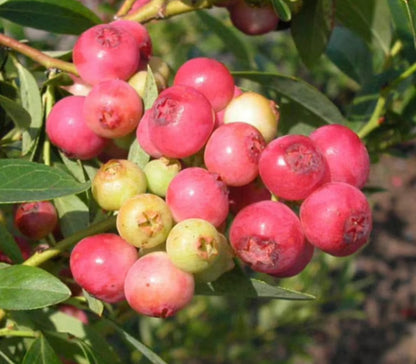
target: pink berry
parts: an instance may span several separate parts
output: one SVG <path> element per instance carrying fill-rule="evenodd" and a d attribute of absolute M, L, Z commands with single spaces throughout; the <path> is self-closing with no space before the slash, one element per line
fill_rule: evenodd
<path fill-rule="evenodd" d="M 300 221 L 296 214 L 287 206 L 281 202 L 271 201 L 261 201 L 247 206 L 240 211 L 235 217 L 231 225 L 229 234 L 231 245 L 239 258 L 250 266 L 253 270 L 277 276 L 288 276 L 293 272 L 297 273 L 306 266 L 305 261 L 305 256 L 312 258 L 311 248 L 304 238 Z"/>
<path fill-rule="evenodd" d="M 230 19 L 233 25 L 242 32 L 248 35 L 259 35 L 268 33 L 276 29 L 279 19 L 275 13 L 271 3 L 263 3 L 257 6 L 249 3 L 244 0 L 239 0 L 228 7 L 228 10 L 230 15 Z"/>
<path fill-rule="evenodd" d="M 149 109 L 144 112 L 142 117 L 136 130 L 136 137 L 139 144 L 144 151 L 151 156 L 155 158 L 159 158 L 162 157 L 162 154 L 158 148 L 154 144 L 150 135 L 149 131 L 149 127 L 150 117 L 153 110 Z"/>
<path fill-rule="evenodd" d="M 19 204 L 15 210 L 14 219 L 15 226 L 22 234 L 31 239 L 36 240 L 44 238 L 54 230 L 58 222 L 58 217 L 57 212 L 51 201 L 38 201 L 36 202 L 28 202 Z"/>
<path fill-rule="evenodd" d="M 190 218 L 198 218 L 206 220 L 218 228 L 225 220 L 229 212 L 228 190 L 225 184 L 215 175 L 200 167 L 191 167 L 182 170 L 173 178 L 167 190 L 166 199 L 168 205 L 171 210 L 174 220 L 178 222 Z"/>
<path fill-rule="evenodd" d="M 147 62 L 152 55 L 152 42 L 148 31 L 145 26 L 135 21 L 123 20 L 117 20 L 110 23 L 113 27 L 118 27 L 125 30 L 134 36 L 139 45 L 141 61 L 145 61 Z"/>
<path fill-rule="evenodd" d="M 229 186 L 229 194 L 230 210 L 234 215 L 243 208 L 253 203 L 265 200 L 271 200 L 271 194 L 269 190 L 265 187 L 263 182 L 258 178 L 253 181 L 245 185 L 241 186 Z"/>
<path fill-rule="evenodd" d="M 315 191 L 304 200 L 300 208 L 300 216 L 304 232 L 306 237 L 311 244 L 325 252 L 335 256 L 344 256 L 351 255 L 359 249 L 368 241 L 372 226 L 372 218 L 370 206 L 364 194 L 357 188 L 349 184 L 341 182 L 331 182 L 324 185 Z"/>
<path fill-rule="evenodd" d="M 305 198 L 313 191 L 328 180 L 328 169 L 325 159 L 315 147 L 313 143 L 307 136 L 299 135 L 285 135 L 274 140 L 267 145 L 262 154 L 259 161 L 259 171 L 261 179 L 269 190 L 275 195 L 286 200 L 301 200 Z"/>
<path fill-rule="evenodd" d="M 143 107 L 141 98 L 133 88 L 126 81 L 114 79 L 100 82 L 95 85 L 85 99 L 83 110 L 85 120 L 88 127 L 96 134 L 106 138 L 119 138 L 127 135 L 135 130 L 143 114 Z"/>
<path fill-rule="evenodd" d="M 212 58 L 202 57 L 198 57 L 189 60 L 179 67 L 174 79 L 174 85 L 186 85 L 195 88 L 205 96 L 210 102 L 214 110 L 217 111 L 224 109 L 233 96 L 234 90 L 234 80 L 230 72 L 224 64 Z"/>
<path fill-rule="evenodd" d="M 74 280 L 89 293 L 106 302 L 113 303 L 120 301 L 124 299 L 124 281 L 128 270 L 138 258 L 137 249 L 115 234 L 111 233 L 102 233 L 82 239 L 73 249 L 70 256 L 70 267 Z"/>
<path fill-rule="evenodd" d="M 139 259 L 129 270 L 125 280 L 124 290 L 127 301 L 132 308 L 139 313 L 149 316 L 166 318 L 174 315 L 180 310 L 186 307 L 192 301 L 194 293 L 194 279 L 192 274 L 183 271 L 176 267 L 171 261 L 166 252 L 160 251 L 147 254 Z"/>
<path fill-rule="evenodd" d="M 224 124 L 224 120 L 225 108 L 221 110 L 216 112 L 215 113 L 215 128 L 216 128 Z M 241 95 L 243 92 L 238 86 L 234 86 L 234 91 L 232 99 L 233 99 Z"/>
<path fill-rule="evenodd" d="M 82 79 L 92 85 L 104 80 L 113 79 L 119 79 L 126 80 L 138 70 L 140 59 L 140 47 L 134 35 L 120 27 L 107 24 L 99 24 L 88 29 L 81 34 L 74 45 L 73 52 L 73 61 Z"/>
<path fill-rule="evenodd" d="M 58 101 L 54 106 L 47 117 L 46 126 L 46 132 L 51 142 L 65 153 L 70 158 L 75 158 L 83 160 L 87 160 L 98 156 L 104 149 L 109 140 L 94 133 L 86 124 L 83 114 L 83 110 L 85 98 L 84 96 L 68 96 Z"/>
<path fill-rule="evenodd" d="M 216 129 L 212 134 L 206 144 L 204 155 L 204 161 L 207 168 L 210 172 L 218 174 L 224 183 L 230 186 L 242 186 L 254 180 L 258 174 L 258 164 L 260 156 L 266 146 L 266 142 L 260 132 L 255 127 L 243 122 L 234 122 L 236 123 L 225 124 Z"/>
<path fill-rule="evenodd" d="M 336 182 L 346 182 L 360 188 L 364 187 L 369 175 L 370 165 L 370 160 L 367 149 L 355 132 L 345 126 L 336 124 L 331 124 L 320 127 L 311 133 L 310 137 L 316 146 L 325 157 L 329 168 L 330 180 Z"/>
<path fill-rule="evenodd" d="M 210 103 L 205 96 L 195 89 L 191 87 L 182 85 L 176 85 L 168 88 L 161 92 L 155 102 L 152 108 L 149 117 L 149 135 L 152 142 L 156 147 L 165 157 L 174 158 L 184 158 L 193 155 L 203 148 L 213 129 L 214 125 L 214 113 Z"/>

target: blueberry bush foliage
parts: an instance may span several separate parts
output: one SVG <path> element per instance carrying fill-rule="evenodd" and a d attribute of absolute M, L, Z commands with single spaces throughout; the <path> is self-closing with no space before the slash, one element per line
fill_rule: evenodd
<path fill-rule="evenodd" d="M 143 316 L 133 311 L 125 301 L 111 304 L 98 299 L 76 285 L 69 271 L 70 250 L 83 238 L 105 232 L 116 232 L 116 215 L 98 207 L 91 193 L 92 180 L 103 162 L 98 158 L 83 160 L 71 158 L 50 142 L 45 130 L 47 116 L 57 101 L 69 95 L 68 88 L 79 73 L 72 60 L 72 48 L 78 36 L 91 27 L 118 19 L 130 20 L 145 25 L 152 39 L 154 53 L 170 66 L 170 75 L 165 80 L 169 86 L 177 69 L 190 58 L 211 56 L 225 64 L 242 90 L 259 92 L 278 105 L 280 116 L 278 134 L 307 134 L 326 124 L 343 124 L 354 130 L 366 145 L 373 163 L 395 146 L 414 138 L 416 118 L 416 0 L 246 0 L 246 6 L 256 9 L 268 6 L 279 19 L 276 28 L 260 35 L 250 35 L 237 28 L 231 18 L 231 2 L 208 0 L 151 0 L 137 6 L 134 0 L 115 1 L 39 0 L 0 0 L 0 252 L 0 363 L 88 363 L 243 362 L 275 362 L 274 357 L 289 361 L 304 354 L 309 337 L 303 329 L 318 322 L 324 316 L 323 305 L 334 303 L 338 310 L 352 313 L 364 296 L 352 281 L 351 258 L 337 260 L 318 253 L 302 273 L 290 279 L 280 279 L 251 271 L 239 263 L 214 282 L 196 284 L 193 303 L 173 317 L 164 319 Z M 18 202 L 52 201 L 59 215 L 59 229 L 38 240 L 32 240 L 26 250 L 18 243 L 21 235 L 13 221 Z M 151 158 L 135 141 L 135 136 L 121 139 L 118 146 L 129 160 L 143 168 Z M 143 92 L 144 109 L 149 109 L 158 95 L 157 74 L 148 69 Z M 375 190 L 368 186 L 364 190 L 368 195 Z M 297 204 L 289 204 L 296 212 Z"/>

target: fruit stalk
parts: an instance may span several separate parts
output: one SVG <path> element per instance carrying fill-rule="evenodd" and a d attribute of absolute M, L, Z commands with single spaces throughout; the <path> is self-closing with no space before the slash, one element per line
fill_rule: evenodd
<path fill-rule="evenodd" d="M 33 255 L 24 262 L 23 263 L 24 265 L 33 266 L 38 266 L 44 263 L 50 259 L 57 256 L 71 247 L 79 241 L 85 237 L 106 231 L 116 227 L 116 218 L 117 217 L 113 216 L 106 219 L 95 224 L 91 225 L 85 229 L 81 230 L 74 234 L 58 242 L 55 246 L 41 252 Z"/>
<path fill-rule="evenodd" d="M 36 49 L 31 47 L 1 33 L 0 34 L 0 44 L 7 47 L 12 49 L 28 57 L 37 62 L 46 68 L 56 68 L 73 74 L 78 76 L 78 73 L 75 67 L 72 63 L 51 57 Z"/>

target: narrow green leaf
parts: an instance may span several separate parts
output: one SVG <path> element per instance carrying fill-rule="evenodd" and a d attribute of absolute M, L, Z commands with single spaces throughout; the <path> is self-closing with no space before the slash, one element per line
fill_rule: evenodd
<path fill-rule="evenodd" d="M 336 17 L 342 24 L 350 29 L 358 35 L 372 48 L 376 47 L 382 50 L 385 55 L 389 53 L 391 38 L 391 15 L 386 0 L 336 0 Z"/>
<path fill-rule="evenodd" d="M 397 33 L 401 40 L 409 44 L 413 52 L 411 52 L 413 57 L 415 56 L 416 46 L 416 0 L 388 0 L 388 2 L 396 30 Z"/>
<path fill-rule="evenodd" d="M 287 3 L 283 0 L 271 0 L 273 8 L 278 16 L 280 20 L 287 22 L 291 20 L 292 16 L 290 8 Z"/>
<path fill-rule="evenodd" d="M 66 196 L 60 197 L 54 200 L 57 211 L 58 212 L 60 229 L 64 237 L 67 237 L 72 235 L 80 230 L 87 228 L 89 223 L 89 212 L 88 207 L 78 196 L 74 195 L 70 195 Z"/>
<path fill-rule="evenodd" d="M 35 267 L 20 265 L 14 265 L 0 270 L 0 307 L 7 310 L 28 310 L 46 307 L 63 301 L 70 297 L 71 292 L 67 286 L 54 276 L 42 269 Z"/>
<path fill-rule="evenodd" d="M 29 113 L 20 105 L 16 102 L 0 94 L 0 105 L 11 119 L 14 123 L 16 127 L 23 129 L 27 129 L 30 125 L 31 118 Z"/>
<path fill-rule="evenodd" d="M 62 364 L 55 352 L 43 335 L 35 340 L 29 348 L 25 355 L 21 364 Z"/>
<path fill-rule="evenodd" d="M 145 82 L 143 103 L 144 103 L 145 110 L 146 110 L 150 109 L 153 105 L 158 96 L 158 89 L 157 84 L 152 71 L 149 65 L 147 67 L 147 74 Z"/>
<path fill-rule="evenodd" d="M 0 16 L 11 21 L 21 25 L 35 28 L 57 33 L 70 34 L 78 35 L 83 31 L 101 22 L 97 16 L 80 2 L 75 0 L 9 0 L 0 4 Z"/>
<path fill-rule="evenodd" d="M 329 43 L 327 49 L 327 55 L 336 66 L 347 75 L 360 84 L 363 84 L 369 80 L 373 74 L 372 55 L 366 43 L 354 33 L 347 28 L 339 26 L 334 29 Z"/>
<path fill-rule="evenodd" d="M 133 162 L 137 164 L 139 167 L 144 168 L 144 167 L 150 159 L 150 157 L 142 148 L 136 138 L 132 143 L 129 149 L 128 158 L 128 160 Z"/>
<path fill-rule="evenodd" d="M 142 353 L 151 363 L 156 364 L 168 364 L 163 360 L 159 356 L 138 340 L 129 334 L 124 330 L 117 325 L 112 321 L 108 319 L 103 319 L 105 323 L 106 323 L 118 332 L 122 338 L 132 345 L 136 349 Z"/>
<path fill-rule="evenodd" d="M 0 159 L 0 203 L 12 203 L 30 201 L 46 200 L 82 192 L 86 190 L 90 187 L 90 183 L 79 183 L 70 176 L 61 170 L 38 163 L 17 159 Z"/>
<path fill-rule="evenodd" d="M 3 359 L 4 363 L 5 364 L 15 364 L 15 362 L 14 362 L 4 353 L 0 349 L 0 357 Z"/>
<path fill-rule="evenodd" d="M 18 71 L 20 86 L 20 94 L 22 106 L 30 114 L 30 128 L 23 133 L 23 138 L 22 155 L 25 155 L 36 148 L 34 147 L 37 145 L 43 121 L 43 113 L 41 97 L 38 85 L 33 75 L 24 67 L 16 60 L 15 65 Z"/>
<path fill-rule="evenodd" d="M 86 291 L 83 288 L 83 294 L 87 301 L 89 309 L 96 314 L 101 317 L 104 310 L 104 305 L 102 301 L 92 296 Z"/>
<path fill-rule="evenodd" d="M 254 56 L 255 58 L 256 51 L 252 45 L 241 37 L 241 33 L 232 27 L 227 26 L 217 17 L 211 15 L 206 11 L 198 11 L 196 14 L 209 30 L 216 33 L 223 42 L 227 51 L 233 53 L 241 66 L 242 69 L 251 67 L 255 65 Z"/>
<path fill-rule="evenodd" d="M 301 11 L 293 17 L 291 28 L 291 32 L 297 49 L 304 63 L 309 67 L 313 66 L 319 59 L 322 54 L 325 50 L 331 34 L 334 15 L 334 7 L 333 0 L 310 0 L 305 1 Z"/>
<path fill-rule="evenodd" d="M 24 260 L 23 259 L 21 252 L 13 236 L 7 229 L 3 224 L 0 224 L 0 250 L 11 259 L 12 262 L 16 263 L 20 263 Z"/>
<path fill-rule="evenodd" d="M 325 123 L 336 123 L 343 124 L 345 120 L 338 108 L 322 93 L 311 85 L 300 79 L 293 77 L 285 76 L 277 73 L 255 72 L 248 71 L 246 72 L 233 72 L 234 76 L 248 79 L 260 83 L 263 87 L 271 89 L 277 92 L 281 96 L 293 103 L 305 113 L 314 119 L 314 122 Z"/>
<path fill-rule="evenodd" d="M 238 267 L 224 274 L 220 278 L 215 281 L 210 283 L 197 285 L 196 290 L 196 294 L 203 295 L 222 296 L 226 295 L 231 296 L 235 296 L 245 298 L 267 298 L 293 300 L 311 300 L 316 298 L 314 296 L 277 286 L 270 285 L 263 281 L 247 277 Z"/>

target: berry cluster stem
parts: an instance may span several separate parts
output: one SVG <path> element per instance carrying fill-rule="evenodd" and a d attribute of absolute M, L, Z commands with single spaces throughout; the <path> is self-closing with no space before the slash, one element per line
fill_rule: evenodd
<path fill-rule="evenodd" d="M 85 229 L 81 230 L 74 234 L 60 241 L 54 246 L 50 248 L 39 253 L 34 254 L 23 263 L 24 265 L 33 266 L 38 266 L 55 257 L 59 255 L 74 245 L 79 241 L 85 237 L 96 234 L 113 229 L 116 225 L 116 217 L 112 216 L 104 220 L 89 226 Z"/>
<path fill-rule="evenodd" d="M 0 33 L 0 44 L 16 51 L 21 54 L 26 56 L 37 62 L 43 66 L 48 69 L 52 68 L 56 68 L 73 74 L 78 76 L 78 73 L 73 63 L 68 62 L 58 59 L 51 57 L 40 51 L 16 40 L 4 34 Z"/>

